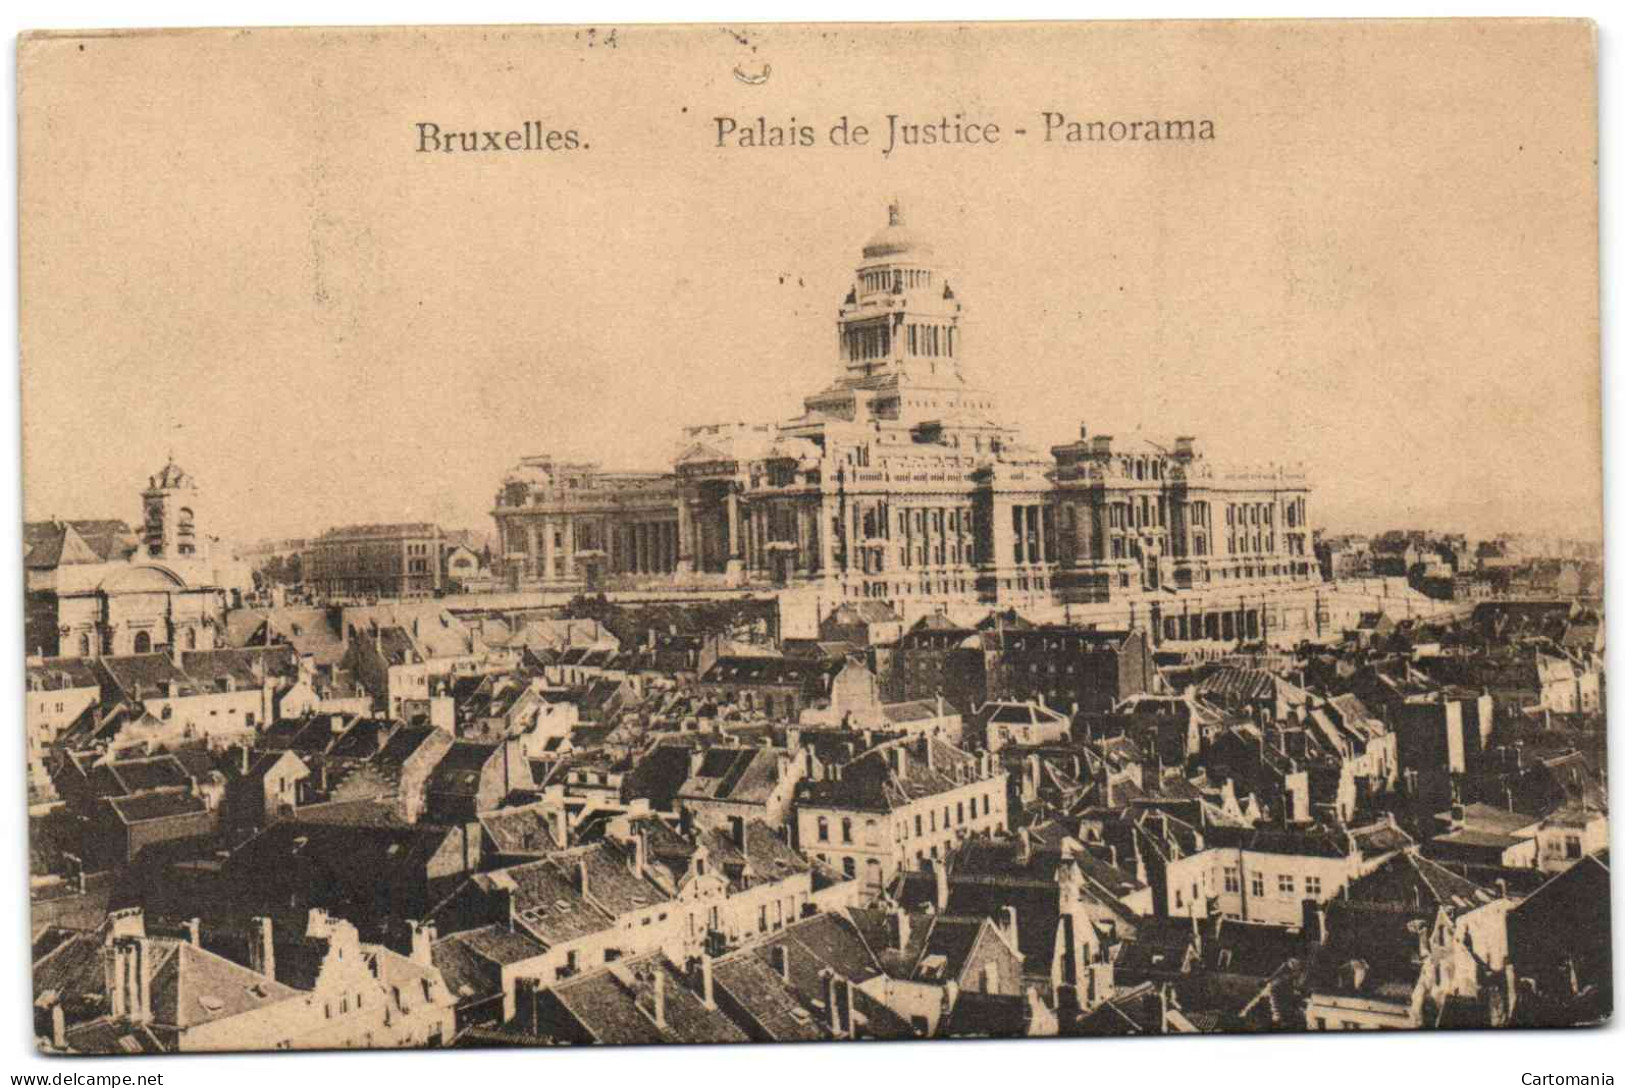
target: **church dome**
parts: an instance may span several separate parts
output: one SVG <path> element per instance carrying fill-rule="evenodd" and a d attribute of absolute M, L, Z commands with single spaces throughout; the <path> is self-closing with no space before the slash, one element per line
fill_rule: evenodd
<path fill-rule="evenodd" d="M 934 251 L 931 244 L 905 224 L 900 204 L 894 201 L 888 208 L 888 224 L 873 235 L 863 247 L 863 257 L 867 260 L 907 257 L 912 258 L 929 257 Z"/>

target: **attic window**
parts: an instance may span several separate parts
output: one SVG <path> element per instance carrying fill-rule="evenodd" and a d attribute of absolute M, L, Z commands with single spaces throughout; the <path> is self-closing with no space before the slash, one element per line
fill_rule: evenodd
<path fill-rule="evenodd" d="M 224 1008 L 224 1002 L 216 996 L 209 994 L 201 994 L 198 998 L 199 1004 L 207 1011 L 211 1013 L 220 1013 Z"/>

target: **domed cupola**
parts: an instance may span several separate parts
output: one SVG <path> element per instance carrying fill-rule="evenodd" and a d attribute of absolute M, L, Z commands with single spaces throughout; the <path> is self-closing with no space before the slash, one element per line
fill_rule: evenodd
<path fill-rule="evenodd" d="M 901 260 L 918 261 L 928 259 L 934 255 L 934 246 L 906 225 L 900 202 L 894 201 L 888 206 L 888 224 L 875 233 L 863 247 L 864 261 L 889 260 Z"/>

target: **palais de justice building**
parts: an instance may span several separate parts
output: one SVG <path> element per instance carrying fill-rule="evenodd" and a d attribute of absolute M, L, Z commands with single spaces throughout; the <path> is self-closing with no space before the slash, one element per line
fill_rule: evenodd
<path fill-rule="evenodd" d="M 828 602 L 881 597 L 913 614 L 942 605 L 1057 606 L 1140 605 L 1160 637 L 1254 637 L 1270 621 L 1257 602 L 1318 580 L 1306 512 L 1310 487 L 1302 473 L 1274 467 L 1227 472 L 1207 460 L 1193 437 L 1164 443 L 1086 434 L 1043 455 L 997 418 L 993 399 L 977 380 L 973 338 L 966 338 L 965 305 L 935 259 L 933 248 L 892 205 L 888 222 L 868 241 L 836 320 L 837 373 L 829 385 L 805 399 L 803 414 L 776 424 L 689 426 L 671 473 L 608 472 L 594 465 L 527 456 L 505 477 L 494 508 L 506 577 L 516 586 L 614 588 L 643 580 L 793 587 L 814 585 Z"/>

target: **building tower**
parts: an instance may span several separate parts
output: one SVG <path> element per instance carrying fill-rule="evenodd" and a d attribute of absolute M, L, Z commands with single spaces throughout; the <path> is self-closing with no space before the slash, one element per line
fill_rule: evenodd
<path fill-rule="evenodd" d="M 149 487 L 142 493 L 144 516 L 142 535 L 142 553 L 147 559 L 181 561 L 202 558 L 204 550 L 202 535 L 197 525 L 201 494 L 194 479 L 176 464 L 171 456 L 159 474 L 149 477 Z"/>
<path fill-rule="evenodd" d="M 934 246 L 906 225 L 901 204 L 894 201 L 888 206 L 888 223 L 864 244 L 855 284 L 840 309 L 838 321 L 840 354 L 848 378 L 863 379 L 889 374 L 907 375 L 917 380 L 960 378 L 960 319 L 962 308 L 941 269 L 936 266 Z"/>

